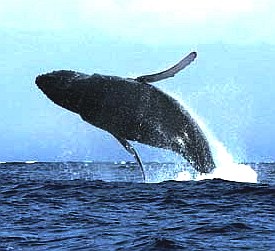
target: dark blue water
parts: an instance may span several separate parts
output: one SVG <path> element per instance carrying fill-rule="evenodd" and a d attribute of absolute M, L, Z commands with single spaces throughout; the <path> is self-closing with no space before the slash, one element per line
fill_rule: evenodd
<path fill-rule="evenodd" d="M 169 181 L 158 183 L 140 183 L 141 177 L 138 167 L 132 164 L 88 163 L 37 163 L 33 164 L 17 163 L 0 164 L 1 185 L 0 196 L 0 250 L 275 250 L 275 221 L 274 217 L 275 207 L 275 164 L 252 164 L 258 175 L 258 184 L 232 182 L 219 179 L 198 181 L 187 181 L 183 182 Z M 145 165 L 151 176 L 158 175 L 168 169 L 166 177 L 173 179 L 177 168 L 170 167 L 174 164 L 160 164 L 153 163 Z"/>

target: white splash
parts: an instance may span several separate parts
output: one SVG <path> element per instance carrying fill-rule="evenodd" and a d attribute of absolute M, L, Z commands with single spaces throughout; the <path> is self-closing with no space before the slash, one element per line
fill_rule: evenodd
<path fill-rule="evenodd" d="M 28 160 L 24 162 L 27 164 L 33 164 L 37 162 L 38 161 L 32 160 Z"/>
<path fill-rule="evenodd" d="M 203 121 L 179 98 L 177 98 L 183 105 L 188 111 L 190 114 L 196 121 L 204 133 L 209 143 L 213 156 L 216 167 L 212 173 L 206 174 L 198 174 L 195 178 L 187 171 L 180 172 L 176 178 L 177 181 L 196 180 L 211 179 L 218 178 L 231 181 L 242 182 L 257 183 L 257 173 L 249 165 L 245 164 L 239 164 L 235 162 L 233 156 L 229 153 L 224 145 L 214 137 Z"/>
<path fill-rule="evenodd" d="M 212 173 L 208 174 L 198 174 L 195 178 L 195 180 L 211 179 L 218 178 L 225 180 L 240 182 L 244 182 L 257 183 L 257 173 L 248 165 L 235 163 L 233 157 L 227 150 L 223 144 L 217 140 L 213 138 L 211 139 L 207 137 L 211 147 L 216 167 Z M 190 174 L 187 170 L 179 173 L 176 179 L 177 181 L 188 180 L 192 179 Z"/>

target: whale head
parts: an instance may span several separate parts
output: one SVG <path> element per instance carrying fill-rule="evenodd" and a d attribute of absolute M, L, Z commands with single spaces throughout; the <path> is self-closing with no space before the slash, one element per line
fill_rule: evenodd
<path fill-rule="evenodd" d="M 38 76 L 35 81 L 36 85 L 41 89 L 44 94 L 55 103 L 71 111 L 78 113 L 79 111 L 79 105 L 82 98 L 84 94 L 81 88 L 79 88 L 80 84 L 78 80 L 90 75 L 87 75 L 71 71 L 60 70 L 62 71 L 56 71 Z"/>

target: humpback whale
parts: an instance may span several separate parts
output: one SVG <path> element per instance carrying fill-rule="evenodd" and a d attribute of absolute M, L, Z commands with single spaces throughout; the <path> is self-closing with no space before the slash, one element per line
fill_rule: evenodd
<path fill-rule="evenodd" d="M 144 181 L 145 175 L 142 162 L 135 148 L 131 145 L 130 141 L 134 141 L 154 147 L 171 150 L 184 157 L 191 165 L 195 170 L 201 173 L 210 173 L 215 167 L 215 165 L 208 142 L 203 132 L 199 126 L 184 107 L 176 100 L 158 88 L 150 84 L 173 76 L 194 61 L 197 55 L 197 52 L 192 52 L 172 67 L 159 73 L 140 76 L 136 78 L 124 78 L 116 76 L 110 76 L 98 74 L 89 75 L 82 73 L 69 70 L 60 70 L 37 76 L 35 81 L 37 85 L 48 98 L 58 105 L 75 113 L 79 114 L 82 119 L 92 125 L 112 134 L 121 144 L 135 159 L 139 165 Z"/>

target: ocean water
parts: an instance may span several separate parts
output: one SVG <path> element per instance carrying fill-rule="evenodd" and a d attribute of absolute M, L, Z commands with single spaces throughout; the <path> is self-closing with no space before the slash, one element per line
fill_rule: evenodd
<path fill-rule="evenodd" d="M 146 183 L 142 182 L 140 171 L 136 163 L 35 163 L 0 163 L 0 250 L 187 250 L 275 250 L 275 163 L 251 163 L 249 168 L 257 173 L 257 182 L 236 182 L 231 175 L 228 180 L 211 177 L 200 178 L 182 165 L 171 163 L 145 163 Z M 235 176 L 248 175 L 245 170 Z M 246 165 L 242 164 L 238 168 L 243 169 Z M 188 172 L 188 177 L 183 175 Z"/>

